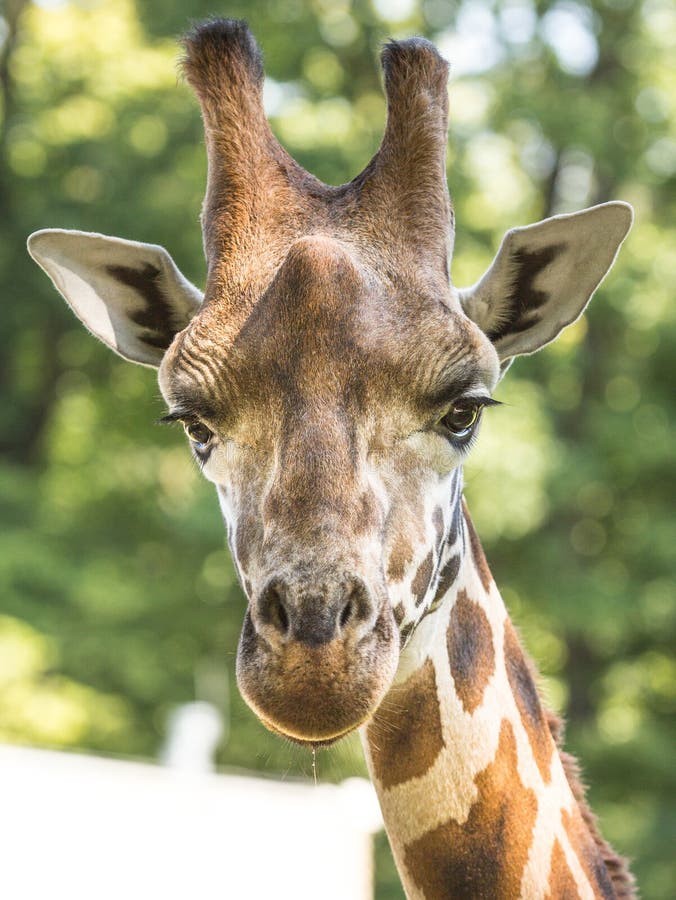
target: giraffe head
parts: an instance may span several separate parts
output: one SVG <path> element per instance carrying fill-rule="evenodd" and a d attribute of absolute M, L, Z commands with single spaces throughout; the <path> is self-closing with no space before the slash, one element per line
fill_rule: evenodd
<path fill-rule="evenodd" d="M 448 279 L 455 226 L 446 184 L 447 65 L 429 42 L 419 39 L 389 43 L 382 53 L 389 115 L 380 149 L 362 173 L 347 185 L 332 188 L 316 180 L 291 159 L 273 137 L 263 111 L 261 56 L 245 24 L 212 20 L 186 37 L 184 69 L 203 110 L 209 166 L 202 224 L 208 270 L 204 295 L 181 275 L 164 248 L 98 235 L 49 229 L 32 235 L 28 248 L 88 328 L 126 359 L 157 368 L 170 419 L 181 421 L 204 475 L 216 485 L 236 565 L 249 601 L 238 652 L 238 679 L 245 698 L 267 726 L 301 742 L 331 741 L 367 721 L 389 689 L 397 667 L 402 627 L 410 630 L 429 606 L 435 592 L 441 546 L 453 540 L 459 511 L 460 467 L 497 380 L 515 355 L 536 351 L 578 317 L 613 261 L 632 219 L 627 205 L 612 203 L 508 232 L 490 269 L 473 288 L 458 291 Z"/>

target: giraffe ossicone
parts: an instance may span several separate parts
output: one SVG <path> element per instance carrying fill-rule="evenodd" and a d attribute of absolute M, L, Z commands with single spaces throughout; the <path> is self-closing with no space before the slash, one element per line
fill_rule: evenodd
<path fill-rule="evenodd" d="M 462 499 L 462 466 L 494 388 L 515 356 L 537 351 L 580 315 L 613 261 L 633 219 L 630 206 L 616 201 L 509 231 L 487 273 L 470 289 L 457 289 L 449 277 L 455 222 L 446 183 L 447 65 L 430 43 L 421 39 L 391 42 L 382 51 L 388 118 L 379 150 L 363 171 L 345 186 L 327 186 L 302 169 L 275 140 L 263 112 L 261 55 L 244 22 L 212 19 L 185 37 L 184 71 L 202 107 L 209 166 L 202 221 L 207 267 L 205 294 L 184 279 L 164 248 L 83 232 L 44 230 L 31 235 L 28 249 L 91 332 L 130 361 L 157 367 L 170 421 L 183 421 L 194 456 L 216 487 L 238 573 L 249 600 L 238 651 L 237 676 L 243 695 L 266 726 L 312 747 L 359 728 L 402 879 L 410 898 L 633 897 L 632 881 L 622 861 L 600 837 L 572 760 L 557 748 L 560 726 L 542 707 L 531 670 L 489 571 Z"/>

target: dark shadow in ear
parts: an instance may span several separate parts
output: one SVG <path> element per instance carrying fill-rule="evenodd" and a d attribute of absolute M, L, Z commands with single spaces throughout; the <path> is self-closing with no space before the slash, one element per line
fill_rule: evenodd
<path fill-rule="evenodd" d="M 129 314 L 130 319 L 146 331 L 138 333 L 138 338 L 153 347 L 166 350 L 171 343 L 175 334 L 183 327 L 176 320 L 171 306 L 165 298 L 160 281 L 161 271 L 150 263 L 145 263 L 141 269 L 118 265 L 110 265 L 106 267 L 109 274 L 123 284 L 135 290 L 145 301 L 145 306 Z"/>
<path fill-rule="evenodd" d="M 515 356 L 534 352 L 557 337 L 560 331 L 579 317 L 613 263 L 633 220 L 633 212 L 628 204 L 613 201 L 574 214 L 557 216 L 529 226 L 513 229 L 506 234 L 497 255 L 487 272 L 474 287 L 458 291 L 465 312 L 491 339 L 503 364 Z"/>
<path fill-rule="evenodd" d="M 549 296 L 546 290 L 537 288 L 535 282 L 560 253 L 565 251 L 565 244 L 557 244 L 530 252 L 525 249 L 518 250 L 514 255 L 515 270 L 512 282 L 506 294 L 504 303 L 505 309 L 503 322 L 496 322 L 495 326 L 487 331 L 487 336 L 494 342 L 510 333 L 516 333 L 524 331 L 536 324 L 540 309 L 545 306 Z"/>
<path fill-rule="evenodd" d="M 29 253 L 48 275 L 76 314 L 91 332 L 123 357 L 134 362 L 157 367 L 178 331 L 184 329 L 202 303 L 202 293 L 182 275 L 164 248 L 96 234 L 55 229 L 36 232 L 28 240 Z"/>

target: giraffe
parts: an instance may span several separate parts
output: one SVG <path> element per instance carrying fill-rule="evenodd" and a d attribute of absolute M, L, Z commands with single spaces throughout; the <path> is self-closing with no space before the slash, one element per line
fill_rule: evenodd
<path fill-rule="evenodd" d="M 29 251 L 89 330 L 127 360 L 156 368 L 169 422 L 181 422 L 203 475 L 215 484 L 233 558 L 248 603 L 237 654 L 237 679 L 244 698 L 266 727 L 305 746 L 329 744 L 358 728 L 402 881 L 410 898 L 564 898 L 633 897 L 635 889 L 626 865 L 603 840 L 586 802 L 575 761 L 561 749 L 561 723 L 541 705 L 534 674 L 494 583 L 463 500 L 462 467 L 498 382 L 515 357 L 541 349 L 581 315 L 632 225 L 632 207 L 616 201 L 509 231 L 485 275 L 472 288 L 456 289 L 449 277 L 455 226 L 445 175 L 448 105 L 446 63 L 426 39 L 391 41 L 382 52 L 388 118 L 380 148 L 364 170 L 346 186 L 327 186 L 301 168 L 276 141 L 263 112 L 261 54 L 245 22 L 215 19 L 197 26 L 185 37 L 183 69 L 201 104 L 209 169 L 201 218 L 207 267 L 205 293 L 184 279 L 165 248 L 97 234 L 48 228 L 29 237 Z"/>

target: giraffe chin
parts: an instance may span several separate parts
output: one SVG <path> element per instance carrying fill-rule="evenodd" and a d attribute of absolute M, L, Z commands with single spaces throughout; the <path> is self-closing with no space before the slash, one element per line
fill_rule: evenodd
<path fill-rule="evenodd" d="M 303 747 L 312 748 L 328 747 L 343 739 L 369 722 L 377 708 L 378 704 L 371 710 L 352 724 L 334 733 L 319 732 L 315 729 L 300 732 L 285 725 L 281 725 L 267 718 L 246 696 L 246 701 L 261 723 L 268 730 L 279 737 Z"/>
<path fill-rule="evenodd" d="M 370 715 L 355 725 L 331 737 L 317 738 L 311 738 L 289 733 L 279 728 L 259 714 L 257 714 L 260 721 L 268 730 L 282 738 L 303 747 L 319 749 L 331 746 L 349 735 L 367 722 L 371 717 Z"/>

